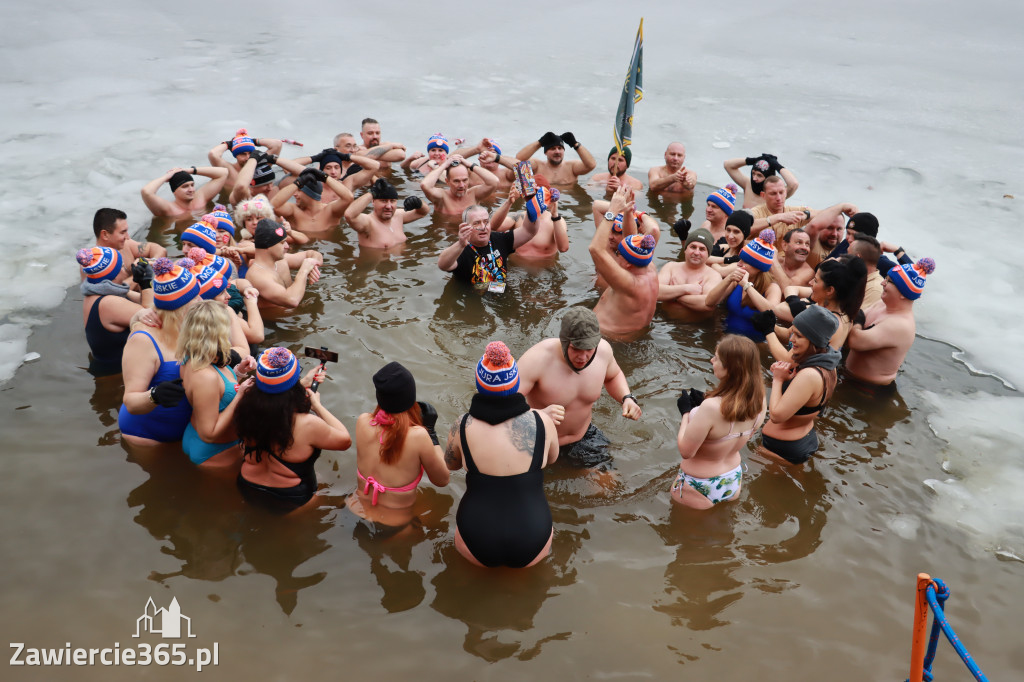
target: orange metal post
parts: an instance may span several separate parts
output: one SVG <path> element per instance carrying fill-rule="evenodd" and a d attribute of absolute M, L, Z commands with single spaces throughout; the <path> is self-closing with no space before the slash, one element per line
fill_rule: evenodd
<path fill-rule="evenodd" d="M 924 657 L 926 652 L 928 637 L 928 611 L 927 590 L 933 583 L 929 575 L 925 573 L 919 573 L 917 578 L 915 607 L 913 629 L 913 636 L 909 682 L 923 682 Z"/>

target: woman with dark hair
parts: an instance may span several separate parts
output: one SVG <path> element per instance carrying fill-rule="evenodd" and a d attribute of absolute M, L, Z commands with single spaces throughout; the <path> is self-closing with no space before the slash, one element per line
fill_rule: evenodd
<path fill-rule="evenodd" d="M 469 412 L 461 417 L 449 432 L 445 461 L 450 470 L 461 469 L 464 458 L 466 469 L 466 492 L 460 502 L 456 517 L 455 547 L 466 559 L 477 566 L 522 568 L 536 564 L 549 554 L 553 535 L 552 517 L 544 490 L 542 469 L 557 459 L 559 451 L 556 426 L 546 412 L 531 410 L 523 395 L 517 392 L 519 384 L 518 368 L 507 346 L 501 342 L 491 342 L 476 368 L 477 393 L 473 398 Z"/>
<path fill-rule="evenodd" d="M 740 253 L 749 238 L 754 219 L 748 211 L 742 210 L 736 210 L 726 220 L 724 230 L 724 243 L 719 240 L 714 246 L 706 263 L 724 277 L 733 271 L 740 259 Z"/>
<path fill-rule="evenodd" d="M 435 430 L 438 412 L 428 403 L 416 401 L 416 385 L 412 374 L 398 362 L 391 362 L 373 375 L 377 404 L 372 413 L 363 413 L 358 418 L 356 427 L 357 475 L 360 482 L 355 496 L 349 500 L 348 508 L 361 517 L 393 527 L 404 526 L 412 520 L 417 487 L 425 472 L 434 486 L 446 486 L 451 478 Z"/>
<path fill-rule="evenodd" d="M 677 401 L 682 418 L 677 439 L 681 460 L 679 472 L 671 491 L 672 500 L 685 506 L 706 510 L 720 502 L 736 499 L 741 488 L 742 466 L 740 451 L 763 421 L 767 409 L 758 348 L 749 338 L 728 334 L 720 341 L 712 358 L 713 373 L 720 383 L 705 396 L 693 390 L 683 393 Z"/>
<path fill-rule="evenodd" d="M 814 302 L 836 316 L 839 324 L 828 345 L 838 350 L 842 347 L 863 301 L 868 273 L 863 260 L 855 256 L 845 254 L 836 258 L 826 260 L 819 263 L 814 276 L 805 291 L 809 291 L 810 301 L 800 299 L 793 293 L 775 307 L 776 317 L 788 322 Z M 789 339 L 788 330 L 778 327 L 775 334 L 777 343 L 768 335 L 769 348 L 776 359 L 789 360 L 790 356 L 784 345 Z"/>
<path fill-rule="evenodd" d="M 344 425 L 321 405 L 319 393 L 308 389 L 313 380 L 321 381 L 325 373 L 318 367 L 309 371 L 300 382 L 298 360 L 287 348 L 275 347 L 263 352 L 257 363 L 255 380 L 247 379 L 238 390 L 242 393 L 234 414 L 235 429 L 242 442 L 244 458 L 237 482 L 245 500 L 286 513 L 302 507 L 314 497 L 318 486 L 314 466 L 323 449 L 346 450 L 351 444 L 351 439 Z"/>
<path fill-rule="evenodd" d="M 792 361 L 777 361 L 770 367 L 773 377 L 769 401 L 770 420 L 762 430 L 762 446 L 764 451 L 773 458 L 788 464 L 803 464 L 818 448 L 815 420 L 833 393 L 837 379 L 836 369 L 841 358 L 840 351 L 829 346 L 829 340 L 840 326 L 838 317 L 821 306 L 811 305 L 794 319 L 791 331 Z"/>

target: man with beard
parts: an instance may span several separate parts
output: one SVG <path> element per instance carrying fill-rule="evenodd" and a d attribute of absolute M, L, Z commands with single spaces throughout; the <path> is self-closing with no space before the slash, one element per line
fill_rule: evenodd
<path fill-rule="evenodd" d="M 393 142 L 381 142 L 381 130 L 379 122 L 373 118 L 367 117 L 362 120 L 360 135 L 362 142 L 357 153 L 378 161 L 383 169 L 388 169 L 390 162 L 400 162 L 404 160 L 406 151 L 405 145 Z"/>
<path fill-rule="evenodd" d="M 548 208 L 535 197 L 527 203 L 527 219 L 523 226 L 504 232 L 492 232 L 493 228 L 502 224 L 507 216 L 511 202 L 507 200 L 489 217 L 486 207 L 475 205 L 467 207 L 463 212 L 457 241 L 448 247 L 439 255 L 438 266 L 442 271 L 451 272 L 455 278 L 469 283 L 492 285 L 497 293 L 503 291 L 507 275 L 508 256 L 536 235 L 541 214 Z"/>
<path fill-rule="evenodd" d="M 211 200 L 219 194 L 228 176 L 228 168 L 191 166 L 190 170 L 175 168 L 146 184 L 141 191 L 142 200 L 154 216 L 177 218 L 186 217 L 196 211 L 204 211 Z M 168 183 L 173 195 L 173 201 L 167 201 L 155 193 L 163 183 Z M 193 175 L 209 176 L 210 180 L 197 191 Z"/>
<path fill-rule="evenodd" d="M 531 408 L 547 411 L 556 425 L 561 456 L 566 456 L 578 466 L 593 466 L 609 459 L 607 448 L 609 441 L 592 422 L 593 406 L 601 396 L 602 386 L 622 407 L 622 417 L 634 420 L 641 418 L 642 410 L 630 391 L 626 378 L 616 361 L 610 344 L 601 338 L 600 326 L 595 313 L 579 305 L 566 311 L 562 318 L 559 337 L 545 339 L 530 348 L 519 360 L 519 392 L 524 395 Z"/>
<path fill-rule="evenodd" d="M 784 245 L 777 253 L 770 274 L 783 290 L 788 286 L 807 286 L 814 275 L 814 269 L 807 262 L 811 249 L 811 238 L 803 228 L 797 228 L 786 233 L 781 241 Z"/>
<path fill-rule="evenodd" d="M 578 177 L 592 171 L 596 166 L 596 161 L 590 152 L 579 142 L 571 132 L 565 132 L 561 136 L 549 131 L 538 140 L 527 145 L 516 154 L 516 158 L 522 161 L 531 160 L 531 166 L 534 174 L 543 174 L 552 185 L 568 186 L 577 182 Z M 579 161 L 564 162 L 566 144 L 571 147 L 581 156 Z M 542 161 L 530 158 L 540 148 L 543 149 L 546 159 Z"/>
<path fill-rule="evenodd" d="M 786 198 L 791 197 L 796 191 L 799 185 L 794 175 L 780 164 L 776 156 L 769 154 L 762 154 L 762 156 L 731 159 L 724 162 L 724 168 L 733 180 L 744 190 L 744 202 L 742 208 L 753 208 L 764 203 L 765 199 L 760 195 L 764 190 L 765 180 L 769 177 L 781 177 L 786 186 Z M 745 166 L 751 166 L 750 175 L 748 179 L 739 169 Z"/>
<path fill-rule="evenodd" d="M 840 203 L 818 211 L 811 211 L 813 218 L 806 225 L 805 229 L 811 239 L 811 251 L 808 257 L 807 262 L 810 267 L 815 268 L 822 261 L 828 258 L 830 253 L 835 250 L 842 238 L 845 222 L 845 216 L 854 216 L 859 213 L 857 207 L 850 203 Z M 866 216 L 871 214 L 860 214 Z"/>
<path fill-rule="evenodd" d="M 417 196 L 407 197 L 403 203 L 403 209 L 397 209 L 398 192 L 386 179 L 378 178 L 367 192 L 354 201 L 345 212 L 345 218 L 357 233 L 360 248 L 374 248 L 385 249 L 405 242 L 407 238 L 404 232 L 404 224 L 426 216 L 430 211 Z M 362 213 L 372 201 L 372 211 L 368 214 Z"/>
<path fill-rule="evenodd" d="M 667 262 L 658 274 L 658 300 L 663 302 L 663 308 L 676 318 L 689 322 L 706 318 L 714 311 L 714 307 L 706 305 L 706 294 L 722 280 L 721 275 L 706 263 L 714 243 L 712 235 L 707 229 L 700 228 L 688 234 L 684 247 L 684 262 Z"/>
<path fill-rule="evenodd" d="M 437 212 L 449 215 L 459 215 L 468 207 L 478 203 L 484 198 L 492 194 L 498 183 L 497 177 L 476 163 L 467 162 L 461 155 L 453 154 L 429 173 L 420 184 L 425 195 L 434 205 Z M 437 189 L 436 184 L 446 170 L 448 188 L 444 190 Z M 474 174 L 483 179 L 483 184 L 470 187 L 470 174 Z"/>
<path fill-rule="evenodd" d="M 615 147 L 610 150 L 607 160 L 608 172 L 595 175 L 591 178 L 591 182 L 606 185 L 606 195 L 612 194 L 622 186 L 626 186 L 636 190 L 642 190 L 643 186 L 641 181 L 628 175 L 627 171 L 631 164 L 632 153 L 629 147 L 624 147 L 621 155 Z"/>
<path fill-rule="evenodd" d="M 651 192 L 665 194 L 673 194 L 692 195 L 697 181 L 697 174 L 685 167 L 686 150 L 684 145 L 680 142 L 673 142 L 668 145 L 664 154 L 665 165 L 651 168 L 648 173 L 648 183 Z"/>

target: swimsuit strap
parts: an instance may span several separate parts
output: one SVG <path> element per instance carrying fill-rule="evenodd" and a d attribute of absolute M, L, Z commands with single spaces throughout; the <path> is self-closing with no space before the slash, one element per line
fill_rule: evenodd
<path fill-rule="evenodd" d="M 154 337 L 148 332 L 144 330 L 139 330 L 132 333 L 131 337 L 137 334 L 142 334 L 146 336 L 150 339 L 153 344 L 161 364 L 163 364 L 164 360 L 158 344 Z"/>
<path fill-rule="evenodd" d="M 237 377 L 233 376 L 234 382 L 233 380 L 229 382 L 228 377 L 217 365 L 211 365 L 215 370 L 219 374 L 223 381 L 226 389 L 232 385 L 237 382 Z M 234 375 L 233 370 L 231 370 L 232 375 Z"/>
<path fill-rule="evenodd" d="M 470 415 L 466 413 L 460 423 L 460 436 L 464 459 L 465 458 L 467 470 L 473 473 L 480 473 L 472 459 L 468 446 L 465 429 L 466 427 L 466 423 Z"/>
<path fill-rule="evenodd" d="M 544 424 L 538 412 L 534 410 L 533 412 L 535 417 L 537 432 L 533 454 L 529 471 L 539 471 L 542 469 L 543 459 L 546 447 L 546 433 Z"/>

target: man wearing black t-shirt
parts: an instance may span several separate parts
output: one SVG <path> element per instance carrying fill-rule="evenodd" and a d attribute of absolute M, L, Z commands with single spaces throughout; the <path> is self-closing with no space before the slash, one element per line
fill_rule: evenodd
<path fill-rule="evenodd" d="M 528 216 L 522 227 L 505 232 L 492 233 L 492 225 L 500 225 L 508 213 L 510 202 L 506 201 L 489 219 L 487 209 L 479 205 L 474 205 L 465 209 L 459 229 L 457 242 L 446 248 L 439 256 L 438 265 L 441 270 L 452 273 L 458 279 L 471 283 L 505 282 L 506 278 L 508 258 L 511 253 L 534 237 L 537 231 L 537 198 L 528 201 L 527 212 Z M 540 211 L 546 210 L 546 206 L 539 204 Z"/>

